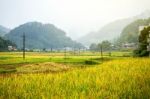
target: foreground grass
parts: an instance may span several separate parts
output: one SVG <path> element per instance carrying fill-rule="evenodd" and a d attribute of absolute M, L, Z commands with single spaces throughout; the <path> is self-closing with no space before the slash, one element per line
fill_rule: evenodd
<path fill-rule="evenodd" d="M 1 75 L 0 78 L 0 98 L 3 99 L 42 99 L 40 98 L 47 99 L 51 99 L 49 98 L 56 99 L 68 98 L 71 99 L 77 98 L 92 99 L 96 98 L 99 99 L 149 99 L 150 97 L 150 59 L 146 58 L 129 58 L 125 59 L 121 59 L 109 61 L 95 67 L 88 68 L 82 69 L 76 69 L 71 71 L 60 73 L 52 74 L 54 73 L 48 73 L 26 74 L 19 74 Z"/>

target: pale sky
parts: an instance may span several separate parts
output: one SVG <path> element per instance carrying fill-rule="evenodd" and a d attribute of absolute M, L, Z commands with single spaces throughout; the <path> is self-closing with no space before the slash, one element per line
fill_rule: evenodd
<path fill-rule="evenodd" d="M 11 29 L 19 25 L 27 22 L 36 21 L 44 23 L 50 23 L 63 30 L 67 33 L 67 35 L 74 39 L 75 39 L 88 33 L 92 31 L 96 31 L 100 29 L 100 27 L 101 27 L 108 23 L 118 19 L 126 18 L 137 15 L 144 11 L 148 9 L 150 9 L 150 0 L 0 0 L 0 25 L 2 25 Z"/>

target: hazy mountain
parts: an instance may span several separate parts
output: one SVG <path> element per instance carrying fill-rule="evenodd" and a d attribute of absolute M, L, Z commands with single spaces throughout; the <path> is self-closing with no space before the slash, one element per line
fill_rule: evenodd
<path fill-rule="evenodd" d="M 135 16 L 134 17 L 125 19 L 117 20 L 108 24 L 103 27 L 98 31 L 96 32 L 92 32 L 82 37 L 77 41 L 79 41 L 84 44 L 86 45 L 90 45 L 91 43 L 95 43 L 99 42 L 103 40 L 111 40 L 119 36 L 124 28 L 126 26 L 132 22 L 138 19 L 148 18 L 150 15 L 150 10 L 148 10 L 144 12 L 139 15 Z"/>
<path fill-rule="evenodd" d="M 5 35 L 6 39 L 8 39 L 14 42 L 18 47 L 18 48 L 22 48 L 22 37 L 24 32 L 26 36 L 26 48 L 31 48 L 29 49 L 36 48 L 63 48 L 64 46 L 69 47 L 83 47 L 82 45 L 72 40 L 68 37 L 67 37 L 65 32 L 64 31 L 59 29 L 53 25 L 51 24 L 44 24 L 37 22 L 28 22 L 30 23 L 26 23 L 22 25 L 21 25 L 10 31 L 10 33 Z"/>
<path fill-rule="evenodd" d="M 7 28 L 0 25 L 0 36 L 4 36 L 6 34 L 11 30 Z"/>

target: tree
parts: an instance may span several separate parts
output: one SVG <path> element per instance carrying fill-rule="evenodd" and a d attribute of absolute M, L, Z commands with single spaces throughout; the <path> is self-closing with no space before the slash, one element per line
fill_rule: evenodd
<path fill-rule="evenodd" d="M 91 51 L 96 51 L 97 49 L 97 45 L 94 43 L 92 43 L 89 48 L 90 48 Z"/>
<path fill-rule="evenodd" d="M 98 44 L 98 51 L 102 46 L 103 51 L 109 51 L 111 48 L 111 43 L 107 40 L 103 41 L 102 42 Z"/>
<path fill-rule="evenodd" d="M 141 32 L 139 36 L 139 45 L 138 49 L 134 51 L 135 56 L 142 56 L 140 57 L 144 56 L 148 56 L 148 53 L 147 48 L 148 44 L 149 44 L 147 40 L 149 35 L 150 27 L 150 26 L 145 28 L 141 31 Z"/>
<path fill-rule="evenodd" d="M 12 46 L 16 47 L 16 45 L 10 41 L 8 40 L 6 40 L 1 37 L 0 38 L 0 51 L 7 51 L 8 50 L 8 46 Z"/>

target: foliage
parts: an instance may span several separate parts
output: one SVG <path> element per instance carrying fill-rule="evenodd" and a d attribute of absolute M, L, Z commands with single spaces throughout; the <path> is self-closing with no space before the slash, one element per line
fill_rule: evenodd
<path fill-rule="evenodd" d="M 89 48 L 90 48 L 91 51 L 96 51 L 97 47 L 97 44 L 93 43 L 92 43 Z"/>
<path fill-rule="evenodd" d="M 0 38 L 0 51 L 8 51 L 8 46 L 17 46 L 15 44 L 8 40 L 6 40 L 1 37 Z"/>
<path fill-rule="evenodd" d="M 102 49 L 105 51 L 111 50 L 111 43 L 110 42 L 106 40 L 107 41 L 102 41 L 102 42 L 98 44 L 98 48 L 100 48 L 102 45 Z"/>
<path fill-rule="evenodd" d="M 105 40 L 103 41 L 100 43 L 96 44 L 94 43 L 90 45 L 90 50 L 93 51 L 100 51 L 101 50 L 101 46 L 103 51 L 107 51 L 111 50 L 111 43 L 109 41 Z"/>
<path fill-rule="evenodd" d="M 143 57 L 148 55 L 150 53 L 146 50 L 143 50 L 137 49 L 133 51 L 133 56 L 138 57 Z"/>
<path fill-rule="evenodd" d="M 148 43 L 147 40 L 149 36 L 150 26 L 148 27 L 143 29 L 140 34 L 139 39 L 139 43 L 141 44 L 140 47 L 141 50 L 146 50 L 147 48 Z"/>
<path fill-rule="evenodd" d="M 135 55 L 138 56 L 148 56 L 149 54 L 147 50 L 147 46 L 150 44 L 147 42 L 147 40 L 149 36 L 150 26 L 149 27 L 145 27 L 141 32 L 139 36 L 139 48 L 135 51 L 134 52 Z"/>

